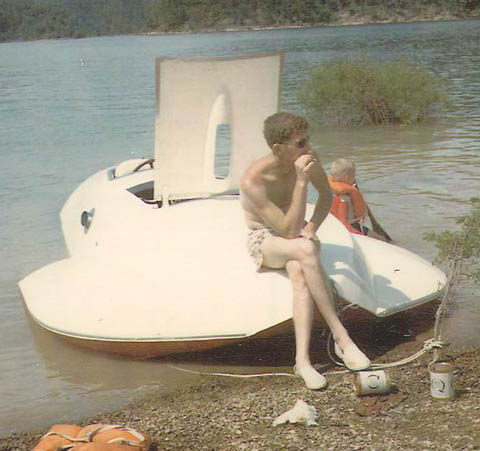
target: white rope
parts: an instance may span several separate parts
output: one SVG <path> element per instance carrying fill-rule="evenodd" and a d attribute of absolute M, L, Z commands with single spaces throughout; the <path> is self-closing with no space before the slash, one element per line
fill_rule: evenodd
<path fill-rule="evenodd" d="M 405 365 L 412 362 L 433 349 L 438 349 L 443 347 L 443 343 L 439 341 L 435 341 L 433 338 L 425 341 L 422 349 L 410 356 L 395 362 L 379 364 L 372 363 L 369 369 L 375 370 L 400 366 Z M 265 373 L 243 374 L 239 374 L 219 372 L 206 372 L 191 370 L 168 364 L 167 366 L 177 370 L 193 374 L 211 376 L 217 376 L 237 378 L 244 378 L 267 377 L 277 376 L 292 377 L 298 377 L 297 375 L 290 373 L 277 372 Z M 347 369 L 343 370 L 337 371 L 329 371 L 325 373 L 329 375 L 350 373 L 351 371 Z M 335 362 L 340 366 L 345 366 L 336 362 Z"/>
<path fill-rule="evenodd" d="M 275 372 L 269 373 L 243 374 L 237 374 L 218 372 L 205 372 L 190 370 L 172 365 L 168 364 L 167 366 L 177 370 L 190 373 L 199 375 L 218 376 L 230 377 L 239 378 L 247 378 L 262 377 L 275 376 L 298 377 L 294 374 L 290 373 Z"/>
<path fill-rule="evenodd" d="M 442 349 L 444 344 L 440 339 L 441 334 L 437 333 L 437 329 L 442 321 L 448 296 L 452 284 L 452 280 L 450 277 L 447 282 L 444 296 L 442 301 L 436 312 L 436 321 L 434 334 L 434 338 L 429 339 L 424 342 L 422 349 L 410 356 L 395 362 L 379 364 L 372 363 L 369 368 L 373 370 L 387 368 L 391 368 L 408 364 L 412 362 L 433 349 L 435 353 L 434 359 L 432 363 L 438 359 L 438 350 Z M 331 347 L 332 334 L 330 332 L 327 339 L 327 352 L 331 360 L 338 366 L 346 366 L 341 362 L 337 361 L 332 354 Z M 354 304 L 348 304 L 340 310 L 340 317 L 347 309 L 358 306 Z M 327 374 L 342 374 L 350 371 L 348 369 L 343 371 L 335 372 L 330 372 Z"/>
<path fill-rule="evenodd" d="M 372 369 L 393 368 L 391 367 L 401 366 L 412 362 L 431 350 L 436 349 L 441 349 L 443 346 L 443 342 L 437 341 L 433 339 L 426 340 L 423 345 L 422 349 L 410 356 L 395 362 L 380 364 L 372 364 L 371 367 Z"/>
<path fill-rule="evenodd" d="M 458 283 L 458 279 L 461 273 L 461 261 L 457 260 L 450 261 L 448 267 L 448 276 L 443 297 L 441 302 L 436 312 L 434 330 L 434 339 L 441 342 L 443 329 L 443 321 L 445 318 L 447 310 L 447 305 L 449 300 L 454 294 L 456 286 Z M 440 351 L 436 348 L 431 364 L 435 363 L 440 358 Z"/>
<path fill-rule="evenodd" d="M 444 344 L 440 341 L 438 341 L 432 338 L 425 341 L 422 348 L 418 351 L 412 355 L 400 360 L 394 362 L 378 364 L 372 363 L 369 368 L 373 370 L 387 368 L 391 368 L 399 366 L 405 365 L 412 362 L 433 349 L 441 349 Z M 332 357 L 330 350 L 330 346 L 328 346 L 328 353 L 330 358 L 337 366 L 346 366 Z M 350 370 L 343 370 L 345 371 L 333 372 L 328 372 L 328 374 L 338 374 L 350 372 Z"/>

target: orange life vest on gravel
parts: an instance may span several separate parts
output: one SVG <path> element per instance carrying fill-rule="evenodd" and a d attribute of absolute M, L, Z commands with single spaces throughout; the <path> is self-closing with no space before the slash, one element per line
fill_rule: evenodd
<path fill-rule="evenodd" d="M 49 431 L 43 436 L 33 451 L 55 451 L 59 449 L 63 450 L 82 451 L 147 451 L 153 441 L 146 435 L 127 427 L 118 425 L 94 424 L 84 427 L 67 424 L 58 424 L 51 427 Z"/>

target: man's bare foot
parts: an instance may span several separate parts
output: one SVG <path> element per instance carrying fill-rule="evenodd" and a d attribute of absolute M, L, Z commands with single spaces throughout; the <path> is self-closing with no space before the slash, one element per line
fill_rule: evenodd
<path fill-rule="evenodd" d="M 294 368 L 295 374 L 303 378 L 303 379 L 308 389 L 317 390 L 324 388 L 327 384 L 327 381 L 325 377 L 318 372 L 310 365 L 305 365 L 300 367 L 296 365 Z"/>
<path fill-rule="evenodd" d="M 352 371 L 359 371 L 364 370 L 370 367 L 371 362 L 365 354 L 353 343 L 350 344 L 344 347 L 343 350 L 335 343 L 335 353 L 344 363 L 347 368 Z"/>

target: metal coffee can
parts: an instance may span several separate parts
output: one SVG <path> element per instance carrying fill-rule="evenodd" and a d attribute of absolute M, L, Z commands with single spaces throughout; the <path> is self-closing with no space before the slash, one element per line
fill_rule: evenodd
<path fill-rule="evenodd" d="M 429 366 L 430 382 L 431 393 L 432 399 L 440 401 L 453 399 L 455 394 L 453 379 L 454 366 L 445 362 L 437 362 L 439 363 L 434 363 Z"/>
<path fill-rule="evenodd" d="M 391 384 L 389 375 L 383 370 L 377 370 L 375 371 L 362 371 L 355 373 L 354 378 L 354 387 L 356 392 L 358 396 L 364 395 L 379 394 L 383 394 L 389 392 L 391 388 Z"/>

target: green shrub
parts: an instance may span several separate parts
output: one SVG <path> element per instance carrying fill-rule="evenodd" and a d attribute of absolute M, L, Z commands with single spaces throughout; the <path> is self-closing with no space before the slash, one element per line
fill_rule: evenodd
<path fill-rule="evenodd" d="M 442 263 L 447 263 L 447 266 L 456 268 L 459 275 L 480 282 L 480 197 L 471 199 L 472 206 L 470 214 L 458 217 L 456 221 L 460 226 L 460 230 L 448 230 L 438 233 L 432 232 L 424 234 L 424 239 L 434 243 L 437 249 L 437 262 Z"/>
<path fill-rule="evenodd" d="M 345 59 L 331 60 L 321 64 L 306 66 L 310 78 L 301 87 L 298 95 L 300 102 L 304 105 L 307 114 L 314 122 L 326 125 L 353 126 L 388 124 L 409 124 L 427 119 L 450 101 L 439 78 L 431 74 L 424 68 L 416 66 L 405 60 L 386 62 L 378 62 L 365 57 L 353 60 Z"/>

